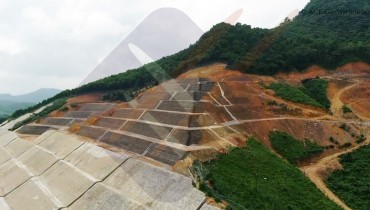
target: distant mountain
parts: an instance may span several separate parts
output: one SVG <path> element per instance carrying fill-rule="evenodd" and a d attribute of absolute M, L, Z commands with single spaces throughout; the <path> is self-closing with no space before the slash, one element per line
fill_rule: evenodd
<path fill-rule="evenodd" d="M 2 117 L 7 116 L 11 114 L 15 111 L 20 109 L 24 109 L 36 104 L 61 92 L 60 90 L 56 89 L 50 89 L 44 88 L 27 94 L 19 95 L 14 96 L 9 94 L 0 94 L 0 117 Z"/>
<path fill-rule="evenodd" d="M 12 102 L 19 102 L 23 103 L 25 102 L 35 104 L 40 102 L 57 94 L 62 91 L 55 89 L 51 89 L 53 88 L 46 89 L 48 88 L 43 88 L 38 90 L 27 94 L 19 95 L 14 96 L 9 94 L 0 94 L 0 104 L 1 106 L 3 101 Z"/>
<path fill-rule="evenodd" d="M 26 102 L 16 102 L 10 101 L 0 100 L 0 118 L 6 116 L 10 115 L 10 114 L 19 109 L 23 109 L 28 107 L 34 105 L 34 103 Z"/>

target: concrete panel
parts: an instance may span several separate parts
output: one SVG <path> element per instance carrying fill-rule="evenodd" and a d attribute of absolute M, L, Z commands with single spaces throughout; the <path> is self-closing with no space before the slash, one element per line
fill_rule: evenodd
<path fill-rule="evenodd" d="M 89 103 L 82 105 L 82 107 L 78 110 L 81 111 L 98 111 L 100 112 L 113 108 L 115 104 L 105 103 Z"/>
<path fill-rule="evenodd" d="M 9 153 L 15 157 L 17 157 L 32 147 L 34 145 L 31 142 L 24 140 L 20 138 L 16 138 L 15 140 L 11 142 L 7 145 L 6 144 L 5 149 L 7 149 Z"/>
<path fill-rule="evenodd" d="M 54 133 L 58 131 L 55 130 L 50 130 L 43 133 L 43 134 L 39 136 L 32 140 L 31 141 L 32 143 L 37 144 L 44 140 L 45 139 L 50 136 Z"/>
<path fill-rule="evenodd" d="M 95 123 L 95 126 L 104 127 L 104 128 L 113 129 L 119 129 L 126 121 L 121 119 L 109 118 L 107 118 L 103 117 L 99 119 L 98 122 Z"/>
<path fill-rule="evenodd" d="M 72 210 L 80 210 L 84 209 L 93 210 L 120 210 L 124 209 L 137 210 L 145 209 L 144 207 L 132 200 L 122 195 L 116 191 L 109 188 L 103 184 L 99 183 L 95 185 L 69 208 L 67 209 Z"/>
<path fill-rule="evenodd" d="M 54 133 L 50 136 L 41 142 L 39 145 L 40 146 L 48 150 L 61 159 L 65 158 L 65 157 L 85 142 L 83 142 L 78 140 L 76 136 L 66 133 L 58 131 Z"/>
<path fill-rule="evenodd" d="M 97 146 L 90 144 L 86 143 L 80 147 L 65 158 L 65 160 L 69 162 L 74 165 L 81 170 L 82 170 L 96 178 L 97 180 L 101 180 L 104 178 L 120 165 L 123 161 L 127 159 L 127 156 L 122 155 L 109 151 Z"/>
<path fill-rule="evenodd" d="M 155 209 L 196 209 L 204 199 L 204 194 L 192 188 L 191 180 L 181 175 L 156 167 L 135 159 L 129 159 L 119 168 L 108 177 L 104 182 L 107 185 L 117 190 L 125 196 L 129 196 L 140 203 L 144 203 Z"/>
<path fill-rule="evenodd" d="M 78 118 L 85 119 L 91 116 L 96 112 L 93 111 L 72 111 L 68 112 L 63 116 L 73 118 Z"/>
<path fill-rule="evenodd" d="M 62 202 L 63 206 L 67 206 L 71 204 L 75 200 L 79 197 L 93 185 L 94 181 L 83 174 L 75 168 L 68 164 L 62 161 L 58 161 L 58 162 L 40 176 L 40 179 L 56 198 Z"/>
<path fill-rule="evenodd" d="M 101 128 L 97 127 L 85 126 L 81 126 L 80 130 L 76 133 L 80 136 L 86 137 L 94 140 L 98 140 L 106 131 L 106 129 Z"/>
<path fill-rule="evenodd" d="M 12 158 L 4 148 L 0 146 L 0 165 L 4 163 Z"/>
<path fill-rule="evenodd" d="M 100 141 L 107 144 L 120 148 L 125 149 L 125 150 L 139 154 L 141 154 L 153 143 L 151 142 L 129 136 L 112 132 L 108 132 L 102 137 Z"/>
<path fill-rule="evenodd" d="M 1 176 L 0 183 L 0 196 L 3 196 L 2 197 L 10 192 L 19 186 L 23 183 L 28 179 L 30 178 L 30 175 L 24 170 L 19 166 L 18 166 L 14 160 L 11 160 L 0 166 L 0 178 Z"/>
<path fill-rule="evenodd" d="M 191 179 L 177 174 L 172 174 L 168 179 L 169 185 L 153 203 L 152 205 L 154 209 L 173 209 L 192 210 L 197 209 L 201 205 L 205 198 L 204 193 L 193 187 Z"/>
<path fill-rule="evenodd" d="M 161 162 L 172 166 L 173 165 L 178 161 L 182 159 L 186 156 L 187 152 L 163 145 L 157 144 L 155 144 L 149 149 L 145 155 L 145 156 Z"/>
<path fill-rule="evenodd" d="M 135 122 L 127 122 L 125 125 L 121 130 L 150 137 L 153 138 L 155 138 L 161 140 L 165 139 L 170 132 L 171 130 L 171 128 L 162 126 L 158 126 L 145 123 Z"/>
<path fill-rule="evenodd" d="M 8 132 L 8 130 L 0 127 L 0 136 L 1 136 Z"/>
<path fill-rule="evenodd" d="M 13 132 L 9 132 L 5 133 L 6 134 L 0 136 L 0 145 L 3 146 L 7 145 L 9 143 L 18 137 L 18 135 Z"/>
<path fill-rule="evenodd" d="M 12 210 L 46 210 L 57 209 L 58 207 L 53 203 L 51 198 L 42 190 L 41 190 L 35 182 L 34 179 L 30 179 L 12 192 L 8 195 L 5 198 L 9 206 Z"/>
<path fill-rule="evenodd" d="M 74 120 L 70 118 L 46 118 L 42 123 L 42 124 L 49 125 L 66 126 L 67 126 Z"/>
<path fill-rule="evenodd" d="M 22 126 L 18 131 L 17 129 L 17 133 L 23 134 L 34 135 L 40 135 L 49 130 L 55 130 L 57 129 L 51 126 L 43 125 L 35 125 L 29 124 Z"/>
<path fill-rule="evenodd" d="M 35 146 L 29 150 L 24 153 L 20 156 L 18 158 L 19 161 L 28 168 L 28 170 L 37 176 L 44 172 L 45 171 L 58 160 L 56 157 L 42 149 L 41 147 Z"/>
<path fill-rule="evenodd" d="M 3 210 L 12 210 L 10 208 L 3 197 L 0 197 L 0 209 Z"/>

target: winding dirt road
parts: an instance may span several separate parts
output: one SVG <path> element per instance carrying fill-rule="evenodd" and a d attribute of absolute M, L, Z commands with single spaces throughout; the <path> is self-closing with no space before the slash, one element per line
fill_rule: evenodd
<path fill-rule="evenodd" d="M 312 182 L 315 183 L 318 188 L 328 197 L 344 209 L 347 210 L 351 210 L 351 208 L 349 207 L 338 197 L 329 189 L 324 181 L 320 176 L 319 173 L 320 169 L 326 168 L 330 165 L 328 164 L 333 161 L 341 155 L 353 152 L 363 146 L 368 145 L 370 144 L 370 135 L 368 135 L 366 141 L 352 148 L 332 154 L 323 158 L 316 163 L 308 166 L 302 167 L 301 169 L 305 174 L 308 178 L 309 177 Z"/>

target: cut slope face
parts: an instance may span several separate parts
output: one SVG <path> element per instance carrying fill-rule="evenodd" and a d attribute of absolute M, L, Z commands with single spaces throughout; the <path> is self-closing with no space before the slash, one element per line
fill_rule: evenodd
<path fill-rule="evenodd" d="M 121 150 L 145 157 L 150 161 L 155 161 L 160 164 L 172 166 L 195 152 L 207 153 L 207 151 L 220 149 L 230 146 L 240 146 L 244 144 L 245 136 L 254 135 L 270 146 L 268 135 L 273 129 L 287 132 L 299 139 L 310 139 L 322 146 L 338 148 L 342 145 L 348 143 L 354 144 L 356 137 L 368 130 L 368 123 L 360 120 L 361 115 L 355 116 L 350 120 L 346 120 L 341 113 L 334 112 L 331 116 L 326 110 L 284 100 L 276 96 L 273 91 L 265 88 L 269 84 L 277 82 L 276 78 L 270 77 L 242 74 L 234 71 L 226 71 L 224 64 L 216 64 L 190 71 L 182 75 L 178 79 L 170 80 L 146 91 L 129 103 L 105 103 L 98 101 L 94 103 L 80 103 L 75 99 L 70 99 L 76 106 L 67 112 L 56 114 L 37 123 L 26 125 L 16 132 L 23 134 L 39 135 L 47 130 L 54 129 L 67 129 L 81 136 L 88 137 L 90 141 L 101 146 L 115 151 Z M 322 78 L 329 81 L 328 95 L 332 103 L 331 109 L 340 112 L 336 100 L 343 104 L 350 100 L 347 95 L 356 96 L 347 91 L 359 91 L 353 88 L 358 85 L 361 90 L 367 87 L 369 78 L 362 75 L 368 71 L 361 66 L 361 71 L 344 69 L 333 73 L 325 73 L 318 71 Z M 316 77 L 315 73 L 312 69 L 299 75 L 295 73 L 291 75 L 279 75 L 282 80 L 296 86 L 301 80 Z M 329 141 L 332 137 L 338 141 L 336 145 Z M 348 129 L 341 128 L 345 122 Z M 332 95 L 332 86 L 337 88 Z M 360 95 L 352 100 L 359 101 Z M 343 82 L 345 76 L 347 81 Z"/>
<path fill-rule="evenodd" d="M 127 153 L 115 153 L 84 141 L 78 136 L 60 131 L 49 131 L 31 141 L 20 138 L 14 133 L 1 130 L 0 143 L 0 209 L 12 209 L 16 210 L 33 209 L 57 209 L 66 207 L 73 209 L 199 209 L 203 204 L 205 198 L 203 193 L 192 187 L 190 178 L 152 165 L 144 162 Z"/>
<path fill-rule="evenodd" d="M 303 167 L 328 155 L 343 151 L 348 147 L 358 147 L 358 137 L 369 132 L 369 122 L 361 115 L 362 111 L 349 103 L 362 101 L 361 95 L 356 93 L 367 88 L 370 83 L 368 75 L 369 69 L 362 71 L 352 71 L 342 70 L 327 73 L 319 72 L 321 78 L 329 82 L 328 96 L 332 104 L 333 114 L 324 109 L 293 102 L 277 97 L 273 91 L 266 88 L 269 84 L 278 82 L 277 78 L 244 74 L 235 71 L 225 70 L 225 65 L 216 64 L 190 71 L 177 78 L 145 91 L 129 103 L 117 102 L 108 103 L 97 100 L 85 100 L 90 96 L 80 96 L 69 100 L 68 111 L 56 111 L 48 117 L 20 128 L 17 132 L 22 137 L 29 140 L 31 144 L 20 141 L 14 133 L 4 133 L 1 140 L 4 150 L 16 155 L 20 155 L 19 163 L 5 152 L 0 158 L 2 176 L 16 175 L 20 177 L 17 182 L 6 177 L 2 187 L 4 199 L 0 202 L 13 206 L 12 200 L 27 195 L 19 194 L 8 196 L 19 189 L 32 189 L 37 185 L 44 194 L 45 187 L 39 183 L 43 180 L 47 183 L 46 200 L 53 194 L 50 205 L 65 206 L 74 209 L 88 208 L 95 209 L 124 208 L 120 204 L 135 210 L 148 207 L 156 209 L 182 207 L 199 208 L 203 200 L 198 196 L 198 192 L 191 187 L 191 180 L 182 175 L 171 172 L 172 170 L 189 176 L 188 167 L 194 159 L 208 160 L 217 152 L 231 146 L 243 146 L 247 136 L 257 136 L 265 145 L 270 146 L 269 133 L 274 130 L 284 131 L 301 140 L 309 139 L 326 148 L 325 152 L 302 163 Z M 295 86 L 299 85 L 303 79 L 315 78 L 316 74 L 311 70 L 302 74 L 279 75 L 279 81 Z M 101 163 L 91 164 L 101 153 L 94 150 L 107 152 L 116 164 Z M 176 190 L 187 189 L 192 193 L 182 199 L 167 189 L 176 189 L 177 185 L 173 183 L 186 183 Z M 338 104 L 348 104 L 354 111 L 350 118 L 342 113 Z M 43 160 L 41 166 L 32 158 L 39 158 Z M 127 159 L 114 161 L 123 154 Z M 63 190 L 75 192 L 66 196 Z M 91 203 L 90 199 L 106 202 Z M 151 173 L 159 173 L 158 177 L 151 177 Z M 20 163 L 31 166 L 27 170 Z M 77 179 L 70 182 L 70 174 Z M 88 163 L 83 162 L 84 157 L 89 159 Z M 77 181 L 71 188 L 66 186 Z M 52 153 L 44 153 L 45 149 Z M 161 183 L 154 186 L 155 181 Z M 96 148 L 91 151 L 90 146 Z M 89 157 L 94 153 L 94 158 Z M 367 94 L 363 99 L 367 100 Z"/>

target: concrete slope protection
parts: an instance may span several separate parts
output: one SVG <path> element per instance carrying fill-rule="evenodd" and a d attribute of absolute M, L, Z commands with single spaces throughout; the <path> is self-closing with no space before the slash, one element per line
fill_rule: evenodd
<path fill-rule="evenodd" d="M 53 209 L 108 209 L 200 209 L 204 206 L 205 195 L 193 187 L 191 179 L 177 173 L 147 163 L 128 153 L 116 153 L 102 148 L 82 140 L 82 138 L 64 131 L 57 131 L 51 130 L 31 140 L 22 139 L 18 134 L 1 129 L 0 136 L 0 209 L 28 210 Z M 209 208 L 205 205 L 204 209 Z"/>

